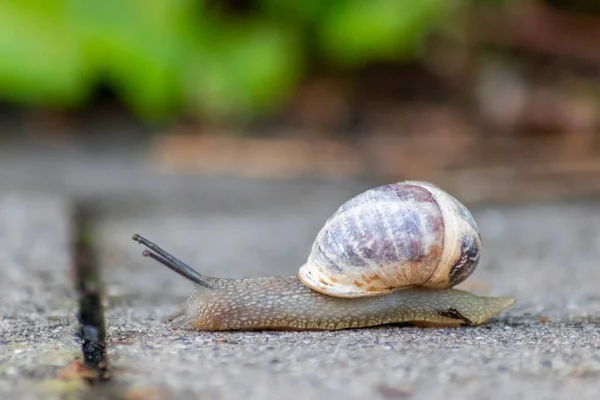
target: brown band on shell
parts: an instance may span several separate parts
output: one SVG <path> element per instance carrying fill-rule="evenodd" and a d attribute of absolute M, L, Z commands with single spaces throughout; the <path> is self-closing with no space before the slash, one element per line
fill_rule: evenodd
<path fill-rule="evenodd" d="M 472 274 L 479 262 L 480 256 L 480 247 L 477 238 L 468 234 L 464 234 L 461 238 L 461 246 L 460 255 L 450 269 L 449 276 L 450 287 L 457 285 L 466 279 Z"/>

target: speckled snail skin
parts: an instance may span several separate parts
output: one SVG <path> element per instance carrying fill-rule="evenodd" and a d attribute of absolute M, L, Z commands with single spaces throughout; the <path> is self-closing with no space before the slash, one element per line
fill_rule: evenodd
<path fill-rule="evenodd" d="M 298 277 L 273 277 L 238 279 L 227 279 L 204 276 L 148 240 L 136 234 L 132 239 L 149 248 L 143 254 L 165 265 L 198 285 L 178 313 L 169 319 L 176 327 L 200 330 L 332 330 L 365 327 L 397 323 L 408 323 L 419 326 L 453 327 L 480 325 L 516 303 L 512 298 L 478 296 L 452 287 L 462 282 L 472 274 L 480 259 L 481 240 L 478 228 L 470 212 L 455 198 L 433 185 L 425 182 L 407 181 L 377 187 L 360 194 L 344 203 L 326 222 L 318 234 L 306 263 L 300 267 Z"/>

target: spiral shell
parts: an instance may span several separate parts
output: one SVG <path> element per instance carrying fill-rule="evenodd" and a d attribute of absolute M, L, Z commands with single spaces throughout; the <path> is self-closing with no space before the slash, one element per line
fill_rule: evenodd
<path fill-rule="evenodd" d="M 328 219 L 314 241 L 311 252 L 306 263 L 300 268 L 298 276 L 303 283 L 314 290 L 336 297 L 354 297 L 378 295 L 415 286 L 437 289 L 449 288 L 463 281 L 472 274 L 480 259 L 481 241 L 479 230 L 470 212 L 456 199 L 436 186 L 425 182 L 407 181 L 382 186 L 367 191 L 347 201 Z"/>

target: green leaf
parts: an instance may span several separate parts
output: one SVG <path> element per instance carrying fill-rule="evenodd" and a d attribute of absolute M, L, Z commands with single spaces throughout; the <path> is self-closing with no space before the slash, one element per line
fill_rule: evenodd
<path fill-rule="evenodd" d="M 372 0 L 368 1 L 358 0 L 348 0 L 338 3 L 330 9 L 319 30 L 319 37 L 328 58 L 342 65 L 348 65 L 352 66 L 376 59 L 398 59 L 404 57 L 410 57 L 419 52 L 422 40 L 433 22 L 443 14 L 447 1 L 443 0 Z"/>
<path fill-rule="evenodd" d="M 278 0 L 259 0 L 259 7 L 261 15 L 268 16 L 271 18 L 277 18 L 281 20 L 290 21 L 297 23 L 301 23 L 312 24 L 320 19 L 321 15 L 329 9 L 331 5 L 340 1 L 304 0 L 300 1 Z"/>
<path fill-rule="evenodd" d="M 200 41 L 203 45 L 199 47 L 197 53 L 187 69 L 186 80 L 187 97 L 197 110 L 206 117 L 221 118 L 235 117 L 241 118 L 266 111 L 283 101 L 294 85 L 302 70 L 301 56 L 295 35 L 288 30 L 262 22 L 242 24 L 233 24 L 210 31 L 210 38 L 205 38 Z"/>
<path fill-rule="evenodd" d="M 64 17 L 61 1 L 30 1 L 26 2 L 0 2 L 0 94 L 4 99 L 22 103 L 58 106 L 74 106 L 83 100 L 88 93 L 88 66 L 82 56 L 81 43 Z"/>
<path fill-rule="evenodd" d="M 124 100 L 138 114 L 149 119 L 160 119 L 175 111 L 181 99 L 180 74 L 184 47 L 180 44 L 185 42 L 185 32 L 192 23 L 191 14 L 188 9 L 189 1 L 160 0 L 149 2 L 139 0 L 91 2 L 86 0 L 70 0 L 71 21 L 76 21 L 77 30 L 83 39 L 85 54 L 94 66 L 98 78 L 106 79 L 110 85 L 114 87 Z"/>

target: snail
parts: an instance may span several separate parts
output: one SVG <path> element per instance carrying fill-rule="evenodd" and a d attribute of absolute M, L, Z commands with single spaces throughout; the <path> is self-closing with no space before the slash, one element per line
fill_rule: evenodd
<path fill-rule="evenodd" d="M 453 287 L 469 277 L 479 263 L 482 244 L 478 226 L 468 209 L 456 199 L 433 184 L 416 181 L 404 181 L 373 188 L 355 196 L 340 206 L 326 222 L 316 237 L 306 263 L 300 267 L 297 276 L 281 276 L 239 279 L 229 279 L 204 276 L 144 237 L 136 234 L 131 238 L 148 248 L 142 253 L 198 284 L 179 312 L 168 318 L 174 326 L 194 330 L 334 330 L 394 324 L 435 327 L 479 326 L 516 303 L 512 298 L 479 296 Z"/>

